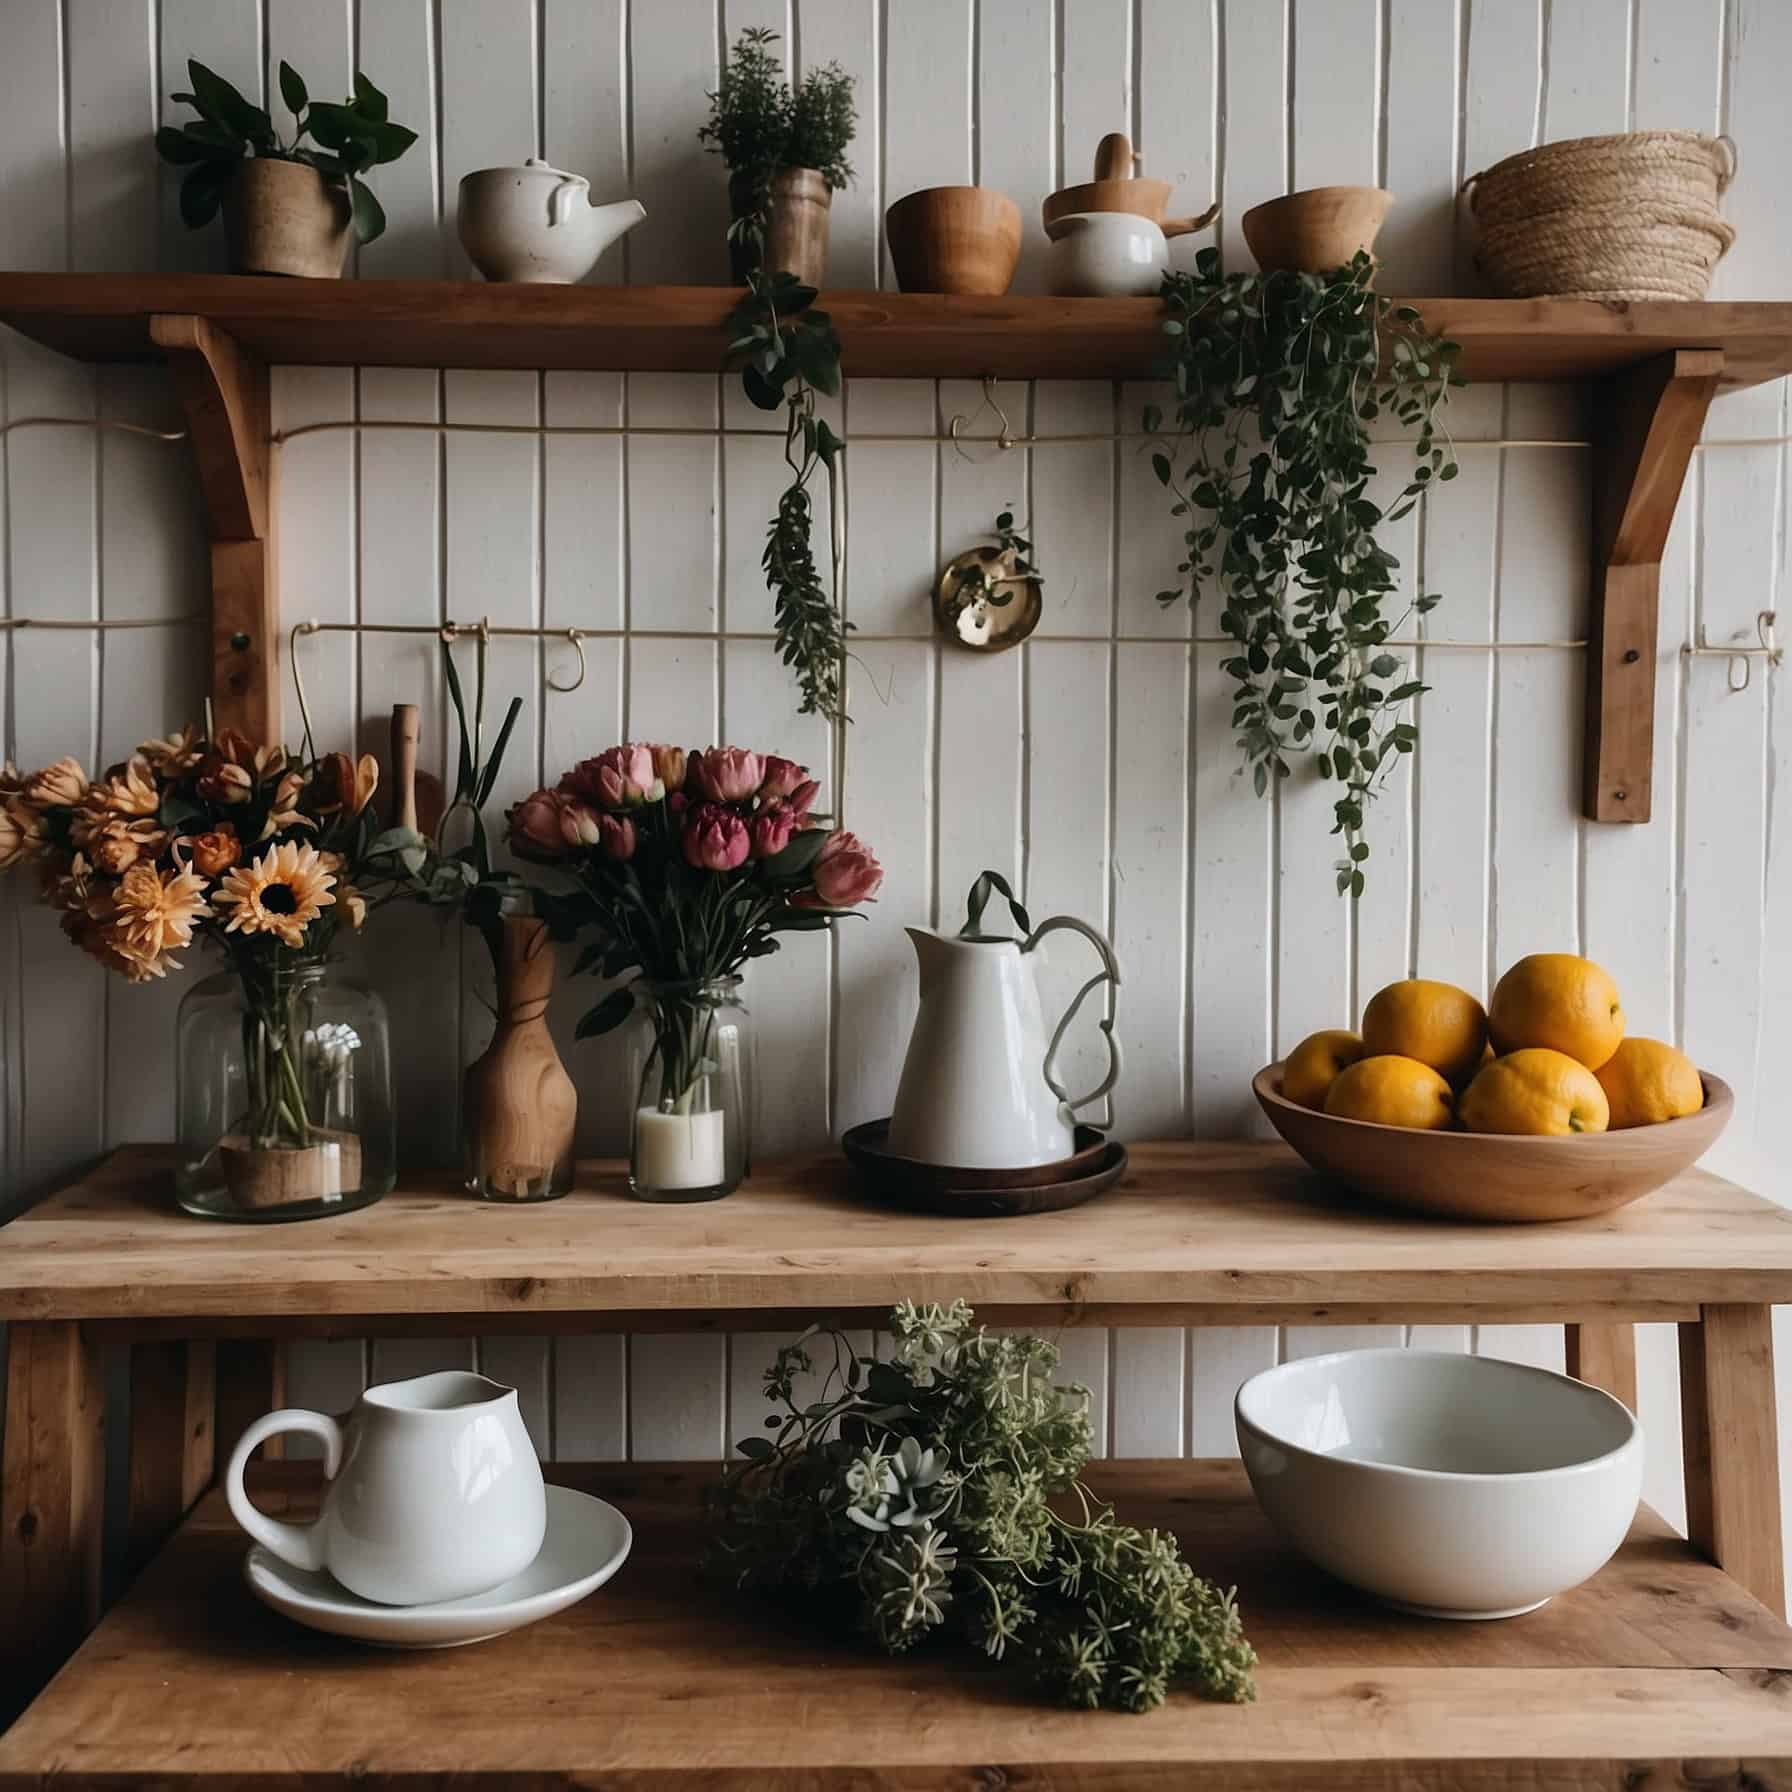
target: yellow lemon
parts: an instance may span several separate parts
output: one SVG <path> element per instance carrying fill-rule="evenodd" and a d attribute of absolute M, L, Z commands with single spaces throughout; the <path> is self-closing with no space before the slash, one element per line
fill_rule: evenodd
<path fill-rule="evenodd" d="M 1548 1048 L 1573 1058 L 1594 1072 L 1612 1056 L 1624 1034 L 1625 1019 L 1615 982 L 1602 968 L 1588 960 L 1568 954 L 1537 954 L 1519 960 L 1498 980 L 1489 1009 L 1490 1032 L 1496 1049 L 1501 1055 L 1532 1047 Z"/>
<path fill-rule="evenodd" d="M 1395 1054 L 1415 1059 L 1442 1074 L 1452 1085 L 1461 1086 L 1480 1064 L 1487 1042 L 1487 1013 L 1469 992 L 1448 983 L 1424 979 L 1407 979 L 1387 985 L 1372 998 L 1363 1013 L 1362 1036 L 1367 1053 L 1374 1055 Z"/>
<path fill-rule="evenodd" d="M 1699 1072 L 1690 1059 L 1668 1044 L 1643 1037 L 1627 1037 L 1596 1074 L 1610 1106 L 1610 1128 L 1614 1130 L 1658 1123 L 1700 1112 L 1705 1101 Z"/>
<path fill-rule="evenodd" d="M 1429 1066 L 1407 1057 L 1388 1054 L 1364 1057 L 1343 1070 L 1330 1087 L 1323 1110 L 1333 1116 L 1411 1129 L 1445 1129 L 1452 1121 L 1452 1091 L 1443 1077 Z"/>
<path fill-rule="evenodd" d="M 1549 1048 L 1521 1048 L 1481 1068 L 1459 1100 L 1458 1116 L 1464 1129 L 1470 1132 L 1551 1135 L 1606 1131 L 1609 1118 L 1608 1101 L 1597 1077 L 1575 1058 Z"/>
<path fill-rule="evenodd" d="M 1307 1037 L 1288 1056 L 1284 1065 L 1282 1092 L 1285 1099 L 1315 1110 L 1323 1110 L 1327 1093 L 1342 1070 L 1362 1057 L 1365 1051 L 1364 1041 L 1351 1031 L 1322 1030 Z"/>

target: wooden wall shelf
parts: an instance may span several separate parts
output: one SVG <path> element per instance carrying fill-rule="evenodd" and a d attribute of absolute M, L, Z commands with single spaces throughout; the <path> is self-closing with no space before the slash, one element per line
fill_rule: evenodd
<path fill-rule="evenodd" d="M 265 367 L 279 363 L 551 370 L 718 371 L 723 358 L 723 319 L 737 296 L 734 288 L 498 285 L 476 282 L 291 280 L 237 276 L 0 273 L 0 321 L 63 353 L 91 361 L 171 359 L 193 430 L 214 541 L 214 707 L 218 719 L 270 737 L 277 732 L 274 565 L 265 534 Z M 1792 374 L 1792 303 L 1418 299 L 1429 326 L 1462 344 L 1461 370 L 1472 380 L 1604 381 L 1594 468 L 1593 621 L 1588 655 L 1584 811 L 1595 820 L 1644 822 L 1650 817 L 1659 562 L 1686 468 L 1714 392 Z M 826 293 L 849 377 L 1148 379 L 1161 353 L 1156 300 Z"/>

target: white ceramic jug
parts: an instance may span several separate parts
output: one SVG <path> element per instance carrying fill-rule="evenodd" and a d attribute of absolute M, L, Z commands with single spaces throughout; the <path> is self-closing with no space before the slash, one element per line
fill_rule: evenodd
<path fill-rule="evenodd" d="M 1119 986 L 1121 972 L 1107 939 L 1074 917 L 1058 916 L 1042 922 L 1025 941 L 981 936 L 949 936 L 913 927 L 906 929 L 919 959 L 921 1005 L 903 1068 L 888 1134 L 889 1152 L 921 1162 L 970 1168 L 1017 1168 L 1057 1162 L 1074 1154 L 1075 1110 L 1108 1094 L 1121 1074 L 1120 1049 L 1109 1018 L 1100 1023 L 1110 1054 L 1107 1074 L 1095 1090 L 1073 1099 L 1052 1073 L 1060 1042 L 1087 995 L 1107 981 Z M 1032 952 L 1043 938 L 1058 929 L 1078 932 L 1095 944 L 1103 968 L 1084 984 L 1046 1041 Z"/>
<path fill-rule="evenodd" d="M 304 1571 L 328 1570 L 343 1586 L 369 1600 L 392 1605 L 434 1603 L 488 1591 L 521 1572 L 538 1554 L 547 1528 L 545 1494 L 539 1463 L 521 1418 L 515 1390 L 471 1372 L 448 1371 L 368 1388 L 343 1422 L 304 1408 L 275 1411 L 249 1425 L 230 1460 L 225 1486 L 231 1513 L 247 1533 L 281 1560 Z M 266 1438 L 282 1431 L 306 1431 L 323 1443 L 327 1485 L 319 1518 L 307 1526 L 272 1519 L 253 1506 L 244 1488 L 244 1470 L 255 1447 Z"/>
<path fill-rule="evenodd" d="M 1169 261 L 1165 229 L 1151 218 L 1127 212 L 1068 213 L 1045 226 L 1052 245 L 1048 253 L 1050 288 L 1055 294 L 1089 296 L 1146 296 L 1157 293 Z"/>
<path fill-rule="evenodd" d="M 591 203 L 587 178 L 552 167 L 533 157 L 522 166 L 478 170 L 460 181 L 457 221 L 459 236 L 468 256 L 489 281 L 576 283 L 594 266 L 601 253 L 647 215 L 638 200 L 629 199 L 599 206 Z"/>

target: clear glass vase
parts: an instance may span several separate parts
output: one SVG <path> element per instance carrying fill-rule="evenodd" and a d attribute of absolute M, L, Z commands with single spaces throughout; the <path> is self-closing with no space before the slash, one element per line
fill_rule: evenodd
<path fill-rule="evenodd" d="M 252 1222 L 310 1218 L 367 1206 L 390 1190 L 396 1177 L 396 1144 L 387 1016 L 379 996 L 322 960 L 284 952 L 204 979 L 184 995 L 177 1020 L 177 1198 L 182 1208 L 205 1217 Z"/>
<path fill-rule="evenodd" d="M 636 1001 L 627 1042 L 627 1091 L 630 1107 L 630 1188 L 637 1197 L 652 1202 L 699 1202 L 730 1194 L 750 1168 L 754 1066 L 750 1017 L 740 998 L 740 978 L 728 977 L 701 982 L 655 982 L 639 978 L 633 985 Z"/>

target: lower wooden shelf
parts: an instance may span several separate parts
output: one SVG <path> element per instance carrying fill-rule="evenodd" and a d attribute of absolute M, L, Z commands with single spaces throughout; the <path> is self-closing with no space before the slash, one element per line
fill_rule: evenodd
<path fill-rule="evenodd" d="M 299 1630 L 254 1603 L 239 1579 L 245 1541 L 213 1492 L 0 1744 L 0 1789 L 71 1775 L 84 1784 L 295 1785 L 346 1775 L 375 1785 L 445 1781 L 622 1788 L 994 1787 L 1127 1788 L 1317 1789 L 1701 1786 L 1792 1788 L 1792 1632 L 1644 1509 L 1624 1549 L 1594 1581 L 1526 1618 L 1460 1625 L 1399 1617 L 1331 1582 L 1278 1545 L 1235 1463 L 1100 1464 L 1090 1478 L 1136 1521 L 1174 1528 L 1202 1572 L 1235 1583 L 1260 1663 L 1256 1704 L 1225 1707 L 1184 1691 L 1150 1717 L 1065 1712 L 1038 1704 L 1016 1677 L 965 1652 L 941 1651 L 893 1661 L 811 1633 L 698 1577 L 698 1491 L 713 1471 L 695 1466 L 555 1467 L 553 1477 L 611 1497 L 635 1524 L 635 1553 L 612 1585 L 563 1615 L 501 1641 L 444 1653 L 387 1654 Z M 300 1515 L 314 1501 L 315 1468 L 270 1468 L 262 1503 Z"/>

